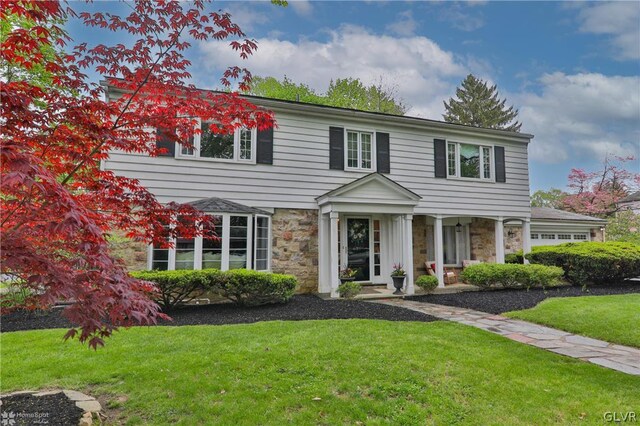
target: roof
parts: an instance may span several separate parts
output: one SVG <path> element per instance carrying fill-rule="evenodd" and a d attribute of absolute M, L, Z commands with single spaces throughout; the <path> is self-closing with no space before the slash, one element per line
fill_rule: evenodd
<path fill-rule="evenodd" d="M 507 130 L 487 128 L 455 123 L 449 123 L 444 121 L 403 115 L 398 115 L 380 112 L 360 110 L 334 106 L 314 104 L 306 102 L 278 99 L 246 94 L 241 94 L 240 96 L 268 108 L 271 107 L 286 107 L 302 111 L 326 114 L 327 111 L 331 111 L 336 115 L 373 119 L 376 120 L 384 119 L 388 121 L 410 125 L 427 126 L 450 130 L 457 130 L 467 132 L 473 132 L 505 137 L 529 143 L 528 142 L 535 137 L 531 134 L 511 131 Z M 107 87 L 110 90 L 124 92 L 123 90 L 109 84 L 108 80 L 101 80 L 100 84 Z M 204 92 L 225 93 L 216 90 L 198 89 Z"/>
<path fill-rule="evenodd" d="M 606 220 L 584 215 L 546 207 L 531 207 L 531 220 L 544 220 L 588 222 L 601 223 L 606 222 Z"/>
<path fill-rule="evenodd" d="M 375 181 L 393 189 L 394 191 L 403 193 L 407 197 L 416 200 L 420 200 L 422 197 L 414 192 L 404 187 L 386 176 L 376 172 L 371 173 L 366 175 L 351 182 L 341 186 L 317 197 L 316 200 L 318 200 L 329 197 L 339 195 L 370 182 Z"/>
<path fill-rule="evenodd" d="M 204 212 L 217 213 L 232 213 L 255 214 L 259 214 L 270 215 L 270 213 L 259 209 L 247 206 L 227 200 L 215 197 L 211 197 L 190 202 L 188 204 Z"/>
<path fill-rule="evenodd" d="M 640 191 L 638 191 L 636 192 L 631 194 L 619 200 L 618 203 L 629 202 L 640 201 Z"/>

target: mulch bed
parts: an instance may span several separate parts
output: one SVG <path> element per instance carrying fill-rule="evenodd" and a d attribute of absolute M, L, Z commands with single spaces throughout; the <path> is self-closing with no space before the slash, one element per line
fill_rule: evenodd
<path fill-rule="evenodd" d="M 428 315 L 393 306 L 383 305 L 354 300 L 325 300 L 313 295 L 295 295 L 289 303 L 277 305 L 267 305 L 256 307 L 241 307 L 229 303 L 186 307 L 174 311 L 169 314 L 174 320 L 169 322 L 163 321 L 160 325 L 178 326 L 187 325 L 214 325 L 248 323 L 276 320 L 310 320 L 333 319 L 375 319 L 395 321 L 419 321 L 423 322 L 436 321 L 437 319 Z M 37 329 L 62 328 L 67 328 L 72 326 L 61 314 L 60 308 L 49 311 L 28 312 L 18 311 L 2 316 L 0 327 L 2 332 Z"/>
<path fill-rule="evenodd" d="M 505 312 L 532 308 L 545 299 L 552 297 L 565 297 L 611 295 L 635 293 L 640 293 L 640 282 L 633 281 L 607 286 L 593 286 L 583 291 L 581 287 L 560 287 L 544 290 L 539 288 L 527 290 L 505 290 L 479 291 L 448 294 L 433 294 L 408 297 L 407 299 L 422 302 L 467 308 L 494 314 L 500 314 Z"/>
<path fill-rule="evenodd" d="M 60 392 L 52 395 L 34 396 L 31 394 L 22 394 L 6 396 L 2 398 L 2 402 L 0 418 L 0 424 L 4 425 L 27 426 L 37 425 L 62 426 L 77 425 L 85 411 L 75 405 L 75 402 L 70 400 L 64 393 Z"/>

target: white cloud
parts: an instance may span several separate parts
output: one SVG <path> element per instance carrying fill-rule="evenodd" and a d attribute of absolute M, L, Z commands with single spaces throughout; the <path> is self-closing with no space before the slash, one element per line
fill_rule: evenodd
<path fill-rule="evenodd" d="M 640 2 L 634 1 L 624 2 L 619 1 L 615 2 L 609 2 L 587 3 L 578 11 L 578 17 L 581 23 L 580 30 L 587 33 L 602 34 L 611 36 L 611 42 L 615 50 L 615 54 L 618 59 L 625 60 L 635 60 L 640 59 Z"/>
<path fill-rule="evenodd" d="M 417 23 L 414 18 L 411 10 L 407 10 L 399 13 L 396 20 L 386 26 L 387 30 L 401 36 L 409 36 L 414 35 L 415 31 L 417 28 Z"/>
<path fill-rule="evenodd" d="M 244 32 L 248 34 L 254 30 L 257 25 L 266 24 L 269 20 L 269 16 L 256 7 L 250 7 L 245 3 L 233 2 L 225 3 L 225 11 L 231 14 L 231 20 L 241 28 Z"/>
<path fill-rule="evenodd" d="M 462 3 L 452 2 L 450 3 L 445 3 L 440 13 L 440 20 L 448 22 L 455 28 L 464 31 L 469 32 L 474 31 L 484 26 L 485 22 L 481 12 L 471 12 L 464 6 L 481 6 L 484 4 L 480 2 L 472 2 Z"/>
<path fill-rule="evenodd" d="M 301 16 L 308 17 L 312 15 L 313 11 L 313 7 L 310 1 L 306 0 L 290 0 L 288 4 L 292 7 L 297 14 Z"/>
<path fill-rule="evenodd" d="M 606 154 L 639 156 L 640 149 L 640 77 L 607 76 L 594 73 L 586 73 L 567 75 L 559 73 L 544 74 L 539 81 L 542 86 L 542 94 L 524 93 L 514 95 L 514 99 L 521 106 L 519 117 L 523 125 L 523 131 L 532 133 L 536 136 L 530 147 L 530 158 L 546 163 L 556 163 L 571 159 L 602 160 Z"/>
<path fill-rule="evenodd" d="M 467 72 L 466 67 L 451 53 L 443 50 L 435 42 L 423 36 L 401 37 L 374 34 L 361 27 L 346 25 L 328 32 L 327 41 L 317 41 L 301 39 L 296 42 L 274 39 L 258 39 L 258 51 L 246 61 L 241 62 L 256 75 L 268 75 L 282 78 L 285 74 L 294 81 L 307 84 L 319 91 L 325 90 L 331 79 L 351 77 L 360 78 L 363 82 L 371 84 L 381 76 L 396 84 L 400 96 L 413 107 L 408 114 L 440 119 L 443 111 L 442 101 L 453 93 L 456 85 Z M 201 45 L 203 63 L 213 71 L 221 64 L 238 64 L 237 54 L 230 50 L 225 42 L 208 42 Z"/>

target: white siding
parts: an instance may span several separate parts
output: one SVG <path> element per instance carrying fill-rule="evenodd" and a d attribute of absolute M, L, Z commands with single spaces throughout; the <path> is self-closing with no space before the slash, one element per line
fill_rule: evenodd
<path fill-rule="evenodd" d="M 509 136 L 487 134 L 464 128 L 441 129 L 428 123 L 408 124 L 389 122 L 383 117 L 364 118 L 360 117 L 345 118 L 339 114 L 333 117 L 331 108 L 323 110 L 322 115 L 308 112 L 293 112 L 286 109 L 275 109 L 278 128 L 274 132 L 273 165 L 228 163 L 193 159 L 155 158 L 133 154 L 113 153 L 103 166 L 121 175 L 137 178 L 157 196 L 161 202 L 186 202 L 209 197 L 220 197 L 255 207 L 309 209 L 317 208 L 315 198 L 367 174 L 367 172 L 351 172 L 329 169 L 329 126 L 336 126 L 358 130 L 386 132 L 390 134 L 391 173 L 386 176 L 422 197 L 415 214 L 428 214 L 529 217 L 529 178 L 526 139 Z M 493 144 L 505 147 L 506 183 L 483 182 L 470 180 L 438 179 L 434 177 L 433 138 L 444 138 L 451 141 Z"/>

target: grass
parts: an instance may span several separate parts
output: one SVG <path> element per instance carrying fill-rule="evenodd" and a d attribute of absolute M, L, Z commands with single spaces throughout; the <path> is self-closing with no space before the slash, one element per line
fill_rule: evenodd
<path fill-rule="evenodd" d="M 600 423 L 605 411 L 628 412 L 640 407 L 640 377 L 631 376 L 524 345 L 474 328 L 447 322 L 421 323 L 366 320 L 331 320 L 323 321 L 266 322 L 242 325 L 130 328 L 109 339 L 106 347 L 95 352 L 74 342 L 61 342 L 63 330 L 42 330 L 1 334 L 2 392 L 25 389 L 70 388 L 101 396 L 107 406 L 118 411 L 118 421 L 127 424 L 238 424 L 365 424 L 369 425 L 476 424 L 498 425 Z"/>
<path fill-rule="evenodd" d="M 570 332 L 615 343 L 632 346 L 640 348 L 640 294 L 628 294 L 624 295 L 548 298 L 532 309 L 510 312 L 503 315 L 549 326 Z"/>

